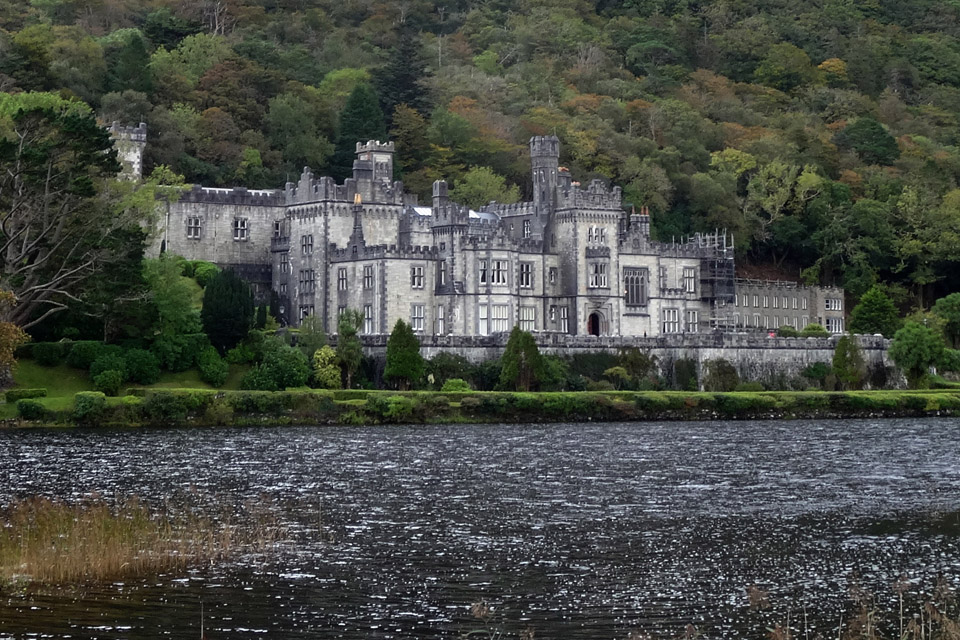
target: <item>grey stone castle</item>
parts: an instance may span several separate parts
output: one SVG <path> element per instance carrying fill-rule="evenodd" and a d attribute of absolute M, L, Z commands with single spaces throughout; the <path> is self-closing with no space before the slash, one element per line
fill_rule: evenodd
<path fill-rule="evenodd" d="M 362 334 L 388 334 L 398 318 L 408 321 L 421 336 L 484 336 L 508 331 L 513 327 L 550 334 L 630 337 L 771 330 L 786 324 L 800 329 L 814 321 L 839 334 L 843 331 L 843 291 L 786 283 L 735 279 L 733 239 L 725 233 L 698 234 L 678 242 L 657 242 L 650 237 L 650 216 L 645 208 L 625 210 L 619 187 L 609 188 L 598 179 L 582 187 L 559 162 L 559 139 L 548 135 L 530 139 L 533 201 L 507 205 L 492 203 L 476 211 L 450 201 L 446 182 L 434 182 L 432 203 L 423 206 L 393 179 L 394 144 L 374 141 L 357 144 L 352 177 L 341 184 L 305 169 L 298 181 L 278 190 L 192 188 L 166 207 L 151 251 L 165 251 L 234 269 L 254 285 L 261 300 L 275 291 L 281 301 L 281 321 L 295 326 L 307 315 L 321 316 L 326 330 L 335 334 L 339 315 L 349 308 L 361 311 L 363 318 Z M 143 150 L 139 128 L 121 139 Z M 139 160 L 124 158 L 139 171 Z"/>

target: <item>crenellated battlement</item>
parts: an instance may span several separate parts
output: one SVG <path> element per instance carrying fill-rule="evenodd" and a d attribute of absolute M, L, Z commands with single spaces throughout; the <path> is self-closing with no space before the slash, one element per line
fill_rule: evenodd
<path fill-rule="evenodd" d="M 569 190 L 561 191 L 559 195 L 557 205 L 558 209 L 597 209 L 620 210 L 622 206 L 622 189 L 618 186 L 607 188 L 601 179 L 593 179 L 586 189 L 578 187 L 576 183 L 571 183 Z"/>
<path fill-rule="evenodd" d="M 493 202 L 481 208 L 481 211 L 495 214 L 501 217 L 526 216 L 533 215 L 537 212 L 533 202 L 525 202 L 510 204 L 493 203 Z"/>
<path fill-rule="evenodd" d="M 331 262 L 345 262 L 363 260 L 392 258 L 397 259 L 436 259 L 440 256 L 437 246 L 419 245 L 398 245 L 394 244 L 388 245 L 383 244 L 373 246 L 357 247 L 355 252 L 353 247 L 339 248 L 336 243 L 331 243 L 328 255 Z"/>
<path fill-rule="evenodd" d="M 250 190 L 243 187 L 227 188 L 210 188 L 193 185 L 192 187 L 181 192 L 179 202 L 211 204 L 277 207 L 284 205 L 283 192 L 278 190 Z"/>

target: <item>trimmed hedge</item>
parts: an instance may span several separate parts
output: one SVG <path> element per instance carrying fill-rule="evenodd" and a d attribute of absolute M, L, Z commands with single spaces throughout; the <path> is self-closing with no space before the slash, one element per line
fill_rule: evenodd
<path fill-rule="evenodd" d="M 79 423 L 86 423 L 95 420 L 100 417 L 106 406 L 106 397 L 104 393 L 100 392 L 78 392 L 75 396 L 75 403 L 73 416 Z"/>
<path fill-rule="evenodd" d="M 71 344 L 72 343 L 50 342 L 43 342 L 34 344 L 31 352 L 34 359 L 37 363 L 43 366 L 55 366 L 62 363 Z"/>
<path fill-rule="evenodd" d="M 47 389 L 43 388 L 23 388 L 8 390 L 5 394 L 6 403 L 13 403 L 23 399 L 30 399 L 43 397 L 47 397 Z"/>
<path fill-rule="evenodd" d="M 41 420 L 46 417 L 47 411 L 45 407 L 41 402 L 31 399 L 19 399 L 16 404 L 18 416 L 26 420 Z"/>

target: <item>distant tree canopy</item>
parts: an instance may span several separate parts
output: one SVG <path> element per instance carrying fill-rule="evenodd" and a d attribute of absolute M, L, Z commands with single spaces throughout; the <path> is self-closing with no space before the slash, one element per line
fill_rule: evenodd
<path fill-rule="evenodd" d="M 344 179 L 351 171 L 356 142 L 389 137 L 397 142 L 396 170 L 409 189 L 427 200 L 433 180 L 446 179 L 471 206 L 530 194 L 527 142 L 531 135 L 556 134 L 562 142 L 561 161 L 584 184 L 596 177 L 623 187 L 626 202 L 652 209 L 654 234 L 662 240 L 723 227 L 735 235 L 738 257 L 774 274 L 802 272 L 808 281 L 843 285 L 857 298 L 879 283 L 907 294 L 894 300 L 899 307 L 920 306 L 959 288 L 960 152 L 955 138 L 960 112 L 960 13 L 937 2 L 816 4 L 745 1 L 735 3 L 591 2 L 397 2 L 322 3 L 225 0 L 220 2 L 0 0 L 0 96 L 36 91 L 85 100 L 105 121 L 147 122 L 146 174 L 164 164 L 191 183 L 277 188 L 306 167 Z M 475 173 L 481 167 L 503 180 L 502 189 Z M 24 300 L 14 313 L 32 317 L 37 307 Z"/>

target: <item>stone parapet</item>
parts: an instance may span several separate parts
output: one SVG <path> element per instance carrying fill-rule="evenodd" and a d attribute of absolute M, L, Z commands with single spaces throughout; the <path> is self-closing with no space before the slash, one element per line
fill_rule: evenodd
<path fill-rule="evenodd" d="M 236 187 L 231 189 L 221 188 L 205 188 L 194 184 L 190 189 L 186 189 L 181 192 L 179 202 L 251 206 L 269 206 L 274 207 L 283 206 L 284 202 L 283 192 L 275 190 L 252 190 L 242 187 Z"/>

